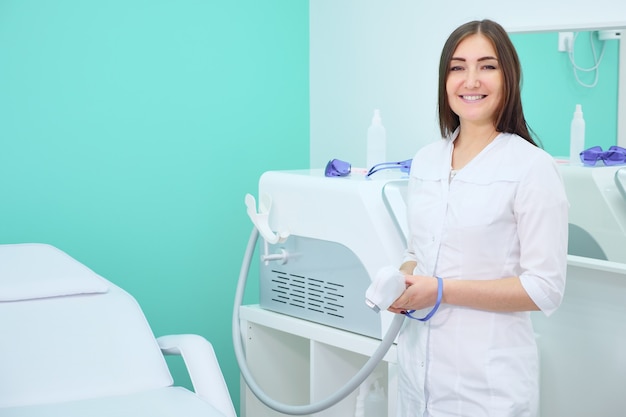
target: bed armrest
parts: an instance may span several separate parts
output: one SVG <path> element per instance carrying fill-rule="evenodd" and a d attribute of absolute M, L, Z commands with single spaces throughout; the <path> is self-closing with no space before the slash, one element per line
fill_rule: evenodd
<path fill-rule="evenodd" d="M 157 341 L 163 353 L 167 355 L 178 355 L 182 356 L 191 380 L 195 393 L 215 407 L 227 417 L 236 417 L 234 407 L 220 367 L 212 345 L 204 337 L 193 334 L 158 336 Z"/>

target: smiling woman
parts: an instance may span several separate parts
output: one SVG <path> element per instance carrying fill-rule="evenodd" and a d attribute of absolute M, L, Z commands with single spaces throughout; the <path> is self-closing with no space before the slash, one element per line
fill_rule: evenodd
<path fill-rule="evenodd" d="M 476 34 L 467 37 L 459 43 L 450 62 L 445 87 L 447 100 L 451 110 L 459 119 L 459 125 L 463 125 L 463 135 L 459 134 L 456 139 L 452 162 L 452 168 L 457 170 L 462 168 L 496 137 L 497 130 L 493 119 L 502 103 L 503 78 L 493 43 L 486 37 L 480 34 Z"/>
<path fill-rule="evenodd" d="M 494 47 L 490 40 L 484 36 L 478 34 L 467 37 L 460 42 L 451 60 L 446 82 L 446 88 L 447 98 L 452 111 L 465 123 L 478 125 L 486 124 L 495 131 L 493 124 L 493 116 L 500 105 L 503 86 L 502 75 Z"/>
<path fill-rule="evenodd" d="M 406 416 L 461 415 L 501 417 L 537 417 L 539 388 L 537 348 L 529 312 L 539 310 L 548 315 L 556 310 L 563 296 L 567 255 L 567 201 L 555 160 L 534 143 L 530 137 L 522 109 L 520 93 L 521 70 L 515 49 L 504 29 L 492 20 L 471 21 L 454 30 L 444 45 L 440 60 L 439 99 L 440 128 L 444 139 L 422 147 L 414 158 L 410 174 L 407 207 L 410 234 L 406 254 L 401 268 L 408 288 L 388 309 L 395 313 L 432 308 L 438 301 L 439 282 L 443 282 L 442 302 L 438 311 L 425 325 L 412 321 L 406 323 L 398 338 L 398 415 Z"/>

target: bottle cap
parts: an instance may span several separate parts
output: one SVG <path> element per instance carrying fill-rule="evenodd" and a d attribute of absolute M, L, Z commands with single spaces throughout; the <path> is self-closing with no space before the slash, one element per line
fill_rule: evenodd
<path fill-rule="evenodd" d="M 372 124 L 381 124 L 382 122 L 379 109 L 375 109 L 374 112 L 372 119 Z"/>

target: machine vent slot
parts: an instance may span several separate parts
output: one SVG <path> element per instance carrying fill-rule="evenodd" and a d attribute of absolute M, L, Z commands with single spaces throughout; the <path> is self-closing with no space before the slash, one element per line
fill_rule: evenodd
<path fill-rule="evenodd" d="M 285 304 L 295 307 L 305 309 L 313 313 L 324 315 L 329 315 L 334 317 L 344 319 L 345 306 L 343 302 L 345 295 L 343 292 L 345 289 L 344 285 L 340 283 L 327 281 L 317 278 L 276 270 L 272 270 L 271 288 L 270 290 L 272 295 L 271 300 L 278 303 Z"/>

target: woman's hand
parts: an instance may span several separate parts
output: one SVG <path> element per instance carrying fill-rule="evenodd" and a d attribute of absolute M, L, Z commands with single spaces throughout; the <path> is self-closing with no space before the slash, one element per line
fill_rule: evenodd
<path fill-rule="evenodd" d="M 399 314 L 409 310 L 420 310 L 435 305 L 437 298 L 437 289 L 438 283 L 435 277 L 416 275 L 405 275 L 405 280 L 407 287 L 400 297 L 389 307 L 388 311 Z"/>

